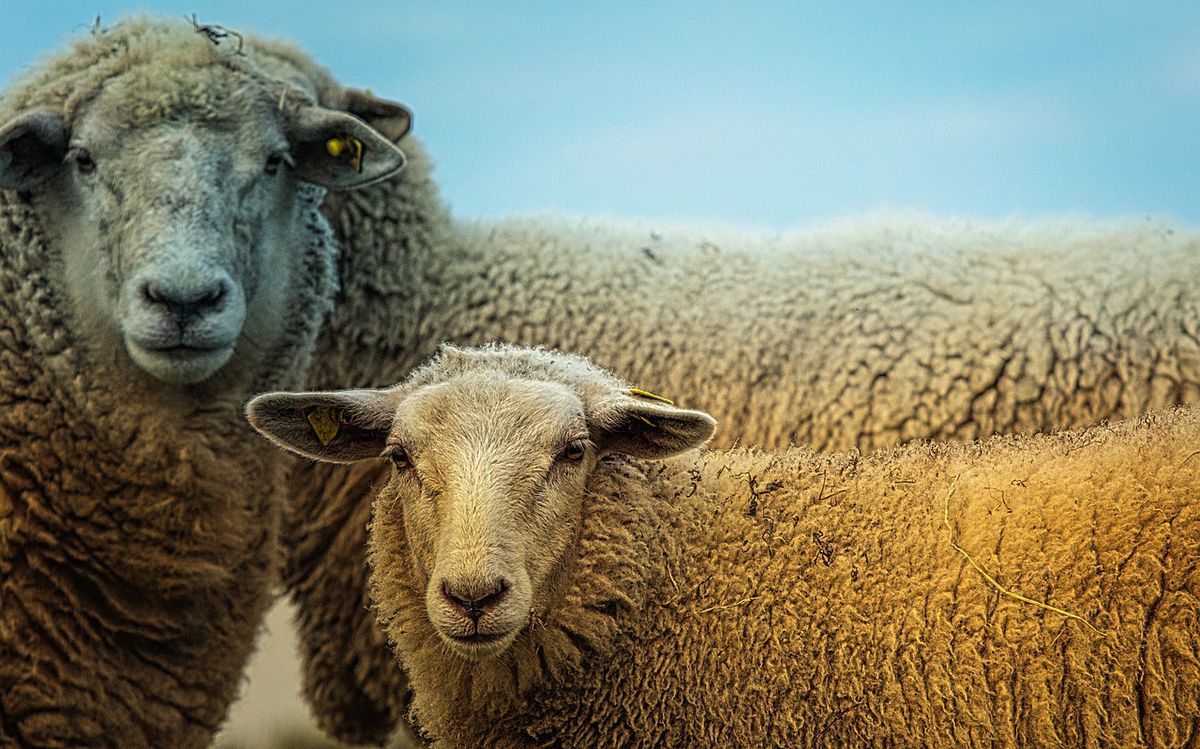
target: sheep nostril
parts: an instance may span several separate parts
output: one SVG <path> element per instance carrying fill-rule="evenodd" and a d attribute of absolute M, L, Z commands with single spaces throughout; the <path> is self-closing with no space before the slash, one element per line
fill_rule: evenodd
<path fill-rule="evenodd" d="M 496 606 L 506 597 L 509 587 L 507 581 L 502 579 L 498 581 L 491 587 L 489 592 L 480 595 L 472 593 L 466 593 L 452 589 L 447 582 L 443 582 L 441 589 L 443 596 L 454 608 L 474 621 L 476 621 Z"/>
<path fill-rule="evenodd" d="M 184 285 L 176 286 L 161 279 L 152 279 L 144 282 L 139 286 L 140 298 L 145 305 L 157 307 L 182 320 L 199 317 L 219 312 L 229 293 L 231 285 L 227 280 L 219 279 L 201 287 Z"/>
<path fill-rule="evenodd" d="M 442 594 L 447 601 L 455 607 L 465 610 L 469 607 L 470 600 L 459 596 L 450 589 L 449 584 L 443 581 L 441 588 Z"/>
<path fill-rule="evenodd" d="M 165 292 L 155 283 L 151 281 L 147 281 L 140 285 L 140 294 L 143 301 L 149 304 L 161 304 L 165 302 L 166 298 Z"/>
<path fill-rule="evenodd" d="M 227 285 L 219 282 L 205 293 L 198 300 L 198 304 L 202 306 L 214 306 L 220 303 L 227 293 Z"/>
<path fill-rule="evenodd" d="M 507 581 L 502 579 L 496 585 L 493 591 L 483 596 L 476 601 L 482 609 L 487 610 L 496 606 L 506 597 L 509 587 Z"/>

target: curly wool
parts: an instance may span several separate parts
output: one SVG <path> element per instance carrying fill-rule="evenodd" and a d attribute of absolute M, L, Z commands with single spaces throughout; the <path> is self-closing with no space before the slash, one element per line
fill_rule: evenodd
<path fill-rule="evenodd" d="M 184 22 L 132 17 L 110 28 L 98 28 L 90 34 L 77 37 L 68 49 L 49 54 L 36 66 L 16 79 L 0 98 L 0 112 L 7 116 L 25 110 L 45 107 L 62 111 L 68 121 L 103 89 L 111 94 L 113 85 L 119 87 L 122 97 L 115 108 L 123 117 L 112 120 L 115 126 L 133 129 L 164 120 L 181 119 L 197 122 L 221 122 L 255 102 L 276 105 L 285 87 L 311 100 L 314 93 L 307 77 L 288 75 L 290 68 L 282 63 L 286 47 L 279 43 L 258 42 L 274 54 L 263 58 L 250 54 L 254 47 L 245 48 L 239 53 L 237 40 L 216 44 Z"/>
<path fill-rule="evenodd" d="M 308 387 L 382 386 L 403 378 L 444 340 L 467 345 L 499 340 L 577 350 L 647 386 L 715 414 L 722 426 L 717 444 L 803 445 L 817 449 L 877 449 L 915 438 L 962 439 L 1088 425 L 1170 404 L 1194 402 L 1200 392 L 1200 236 L 1163 222 L 1106 226 L 1074 220 L 1021 226 L 889 216 L 787 235 L 651 230 L 640 226 L 549 218 L 474 224 L 453 220 L 433 180 L 430 160 L 418 140 L 403 141 L 409 164 L 399 176 L 361 191 L 329 195 L 324 208 L 339 237 L 339 301 L 320 337 Z M 382 467 L 303 464 L 292 475 L 293 511 L 285 518 L 286 584 L 298 608 L 307 695 L 323 728 L 347 743 L 382 743 L 401 716 L 387 705 L 407 689 L 368 610 L 363 555 L 370 488 L 380 482 Z M 250 39 L 262 63 L 271 56 L 285 77 L 332 107 L 349 107 L 348 90 L 295 46 Z"/>
<path fill-rule="evenodd" d="M 577 351 L 647 387 L 707 408 L 722 425 L 721 444 L 801 445 L 817 449 L 875 449 L 918 438 L 968 440 L 999 433 L 1026 433 L 1081 426 L 1198 399 L 1200 386 L 1200 234 L 1159 221 L 1107 225 L 1065 220 L 1024 225 L 886 215 L 785 235 L 650 230 L 611 222 L 546 218 L 475 224 L 453 221 L 438 196 L 424 151 L 406 140 L 414 156 L 398 178 L 353 194 L 331 196 L 325 207 L 344 249 L 338 261 L 342 294 L 321 337 L 310 385 L 317 388 L 390 385 L 432 355 L 443 340 L 466 346 L 499 341 Z"/>
<path fill-rule="evenodd" d="M 600 222 L 539 219 L 473 224 L 453 221 L 438 194 L 427 155 L 411 138 L 404 142 L 410 163 L 398 178 L 354 194 L 330 195 L 325 208 L 341 240 L 339 301 L 320 338 L 309 387 L 381 386 L 403 378 L 444 340 L 467 345 L 499 340 L 575 350 L 653 390 L 711 412 L 721 424 L 717 444 L 801 445 L 817 449 L 877 449 L 918 438 L 961 440 L 1083 426 L 1197 400 L 1200 385 L 1200 235 L 1162 222 L 1107 226 L 1065 220 L 1024 226 L 890 216 L 782 236 L 663 231 Z M 305 464 L 293 474 L 294 513 L 285 520 L 286 583 L 297 605 L 306 660 L 305 687 L 323 727 L 347 742 L 379 742 L 397 719 L 380 697 L 403 687 L 403 679 L 387 669 L 388 654 L 366 608 L 364 548 L 365 489 L 375 481 L 367 467 Z"/>
<path fill-rule="evenodd" d="M 0 747 L 195 747 L 208 745 L 231 702 L 278 572 L 279 500 L 259 487 L 283 481 L 281 463 L 262 451 L 240 416 L 242 403 L 253 393 L 300 380 L 334 291 L 332 235 L 317 208 L 322 191 L 306 189 L 312 243 L 301 248 L 304 280 L 284 311 L 292 323 L 285 336 L 255 355 L 255 369 L 227 370 L 183 392 L 166 392 L 128 362 L 125 353 L 82 340 L 64 292 L 62 260 L 44 238 L 44 202 L 0 190 L 0 613 Z M 106 75 L 150 73 L 141 61 L 186 66 L 179 80 L 195 83 L 211 72 L 217 94 L 244 62 L 227 60 L 184 24 L 151 27 L 138 21 L 91 37 L 26 76 L 6 97 L 1 108 L 76 101 Z M 188 97 L 166 98 L 158 110 L 131 108 L 131 116 L 162 116 Z"/>
<path fill-rule="evenodd" d="M 371 541 L 373 592 L 383 622 L 413 685 L 413 716 L 438 746 L 485 747 L 554 746 L 1183 746 L 1195 739 L 1195 707 L 1200 697 L 1200 507 L 1194 501 L 1200 486 L 1200 414 L 1193 409 L 1053 436 L 1007 437 L 965 445 L 921 444 L 862 457 L 857 453 L 821 456 L 803 450 L 694 453 L 659 464 L 622 459 L 599 464 L 585 499 L 582 527 L 560 599 L 533 617 L 506 657 L 469 662 L 445 647 L 429 623 L 422 587 L 415 583 L 401 517 L 385 490 L 377 502 Z M 952 543 L 958 544 L 1005 586 L 1079 615 L 1103 631 L 1004 594 L 974 569 Z"/>
<path fill-rule="evenodd" d="M 308 386 L 314 389 L 390 385 L 434 354 L 442 340 L 470 346 L 496 340 L 577 351 L 649 388 L 711 412 L 722 425 L 716 443 L 874 450 L 918 438 L 959 440 L 1082 426 L 1196 400 L 1200 391 L 1200 235 L 1160 221 L 1111 226 L 1069 220 L 1026 225 L 883 216 L 789 235 L 651 230 L 647 227 L 547 218 L 476 224 L 454 220 L 432 177 L 432 161 L 412 136 L 403 141 L 409 164 L 398 177 L 362 190 L 328 196 L 324 209 L 339 238 L 338 275 L 341 293 L 319 340 Z M 383 468 L 302 464 L 291 475 L 292 512 L 284 520 L 285 583 L 299 610 L 306 693 L 324 730 L 348 743 L 382 743 L 401 716 L 388 709 L 389 695 L 405 689 L 368 609 L 363 556 L 370 487 L 379 481 Z M 348 91 L 298 49 L 281 44 L 276 53 L 293 78 L 328 106 L 346 106 Z"/>

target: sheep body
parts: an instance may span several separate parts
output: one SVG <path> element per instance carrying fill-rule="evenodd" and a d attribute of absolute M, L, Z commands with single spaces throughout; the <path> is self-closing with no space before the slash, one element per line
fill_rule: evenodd
<path fill-rule="evenodd" d="M 474 223 L 451 220 L 438 199 L 421 147 L 407 144 L 411 167 L 395 179 L 353 194 L 331 196 L 325 205 L 344 249 L 338 261 L 342 295 L 321 336 L 310 384 L 317 388 L 392 383 L 429 358 L 443 340 L 470 346 L 496 340 L 577 351 L 632 378 L 706 404 L 725 427 L 717 439 L 778 447 L 796 444 L 822 450 L 874 449 L 920 438 L 957 440 L 1082 426 L 1196 399 L 1200 392 L 1200 234 L 1161 221 L 1103 225 L 1068 219 L 1026 225 L 885 215 L 786 235 L 661 230 L 614 222 L 547 218 Z"/>
<path fill-rule="evenodd" d="M 629 443 L 601 396 L 542 366 L 546 354 L 491 350 L 448 353 L 394 390 L 351 394 L 350 419 L 376 419 L 376 446 L 401 441 L 422 482 L 396 471 L 375 502 L 370 535 L 371 599 L 412 685 L 412 716 L 438 745 L 461 746 L 1035 746 L 1185 746 L 1194 741 L 1200 681 L 1200 509 L 1194 501 L 1200 482 L 1200 414 L 1191 408 L 1055 435 L 1007 436 L 966 444 L 921 443 L 874 453 L 819 455 L 803 449 L 691 453 L 658 462 L 619 455 Z M 433 624 L 428 589 L 436 588 L 445 553 L 459 566 L 504 569 L 477 517 L 532 560 L 549 553 L 558 559 L 525 624 L 502 651 L 466 657 Z M 619 453 L 588 464 L 578 486 L 562 473 L 535 489 L 511 461 L 537 451 L 557 420 L 539 415 L 573 407 L 550 388 L 503 411 L 530 382 L 564 384 L 579 399 L 599 455 Z M 549 552 L 530 502 L 561 519 L 570 549 Z M 642 432 L 678 434 L 671 409 L 653 404 L 642 420 L 624 419 Z M 967 554 L 1006 589 L 1061 609 L 1053 611 L 1003 592 L 968 561 Z M 326 394 L 301 394 L 275 409 L 287 413 Z M 578 515 L 555 504 L 564 493 L 577 498 Z M 523 532 L 502 526 L 510 512 Z"/>
<path fill-rule="evenodd" d="M 490 670 L 447 656 L 432 639 L 423 607 L 389 584 L 375 591 L 414 690 L 416 722 L 450 746 L 556 745 L 571 746 L 1185 746 L 1195 738 L 1195 707 L 1200 699 L 1200 513 L 1194 503 L 1200 477 L 1186 458 L 1200 446 L 1200 419 L 1185 413 L 1055 436 L 1006 439 L 959 447 L 924 445 L 868 456 L 818 457 L 803 451 L 710 453 L 661 468 L 617 467 L 596 483 L 579 550 L 602 579 L 578 583 L 583 607 L 561 614 L 584 642 L 565 641 L 555 613 L 511 662 Z M 1100 637 L 1081 624 L 1001 595 L 953 549 L 942 519 L 948 503 L 956 541 L 1008 588 L 1076 612 L 1110 633 Z M 400 565 L 404 534 L 381 524 L 371 558 Z M 630 620 L 589 627 L 596 610 L 624 592 L 632 597 Z M 577 671 L 552 661 L 541 674 L 537 644 L 546 652 L 568 652 L 582 664 Z"/>
<path fill-rule="evenodd" d="M 288 86 L 228 46 L 215 45 L 184 22 L 137 20 L 94 32 L 31 70 L 0 99 L 0 355 L 0 747 L 194 747 L 207 745 L 224 717 L 278 576 L 280 501 L 270 484 L 284 481 L 283 463 L 257 449 L 240 416 L 242 403 L 253 391 L 299 383 L 335 290 L 333 232 L 318 209 L 325 190 L 284 173 L 272 181 L 260 160 L 287 136 L 320 138 L 320 116 L 342 125 L 338 115 L 320 112 L 300 89 L 286 108 L 276 104 Z M 110 303 L 155 239 L 176 237 L 196 203 L 211 195 L 198 213 L 228 241 L 191 249 L 235 255 L 228 264 L 241 272 L 247 314 L 222 368 L 204 379 L 174 383 L 132 359 L 119 326 L 127 307 Z M 219 187 L 190 172 L 196 142 L 216 143 L 212 158 L 224 157 L 223 189 L 249 185 L 229 201 L 240 207 L 268 204 L 258 215 L 205 213 L 223 205 Z M 80 151 L 63 158 L 67 132 L 93 137 L 94 160 L 76 173 Z M 158 178 L 199 181 L 195 190 L 151 191 Z M 331 187 L 346 170 L 329 169 L 312 180 Z M 148 292 L 131 304 L 168 306 Z M 323 157 L 297 154 L 296 172 Z M 214 308 L 243 292 L 228 286 Z M 143 241 L 134 233 L 158 219 Z M 178 322 L 181 331 L 202 314 Z"/>
<path fill-rule="evenodd" d="M 95 362 L 83 356 L 45 270 L 43 248 L 32 241 L 34 216 L 0 192 L 0 278 L 20 296 L 0 305 L 0 528 L 0 712 L 0 747 L 205 746 L 236 693 L 239 674 L 249 653 L 277 571 L 279 506 L 267 492 L 242 492 L 266 477 L 283 478 L 277 462 L 254 452 L 228 413 L 236 413 L 244 394 L 216 392 L 193 406 L 171 410 L 136 391 L 145 385 L 96 377 Z M 244 448 L 244 459 L 229 462 L 218 444 Z M 315 335 L 315 324 L 297 330 L 296 346 Z M 256 385 L 289 381 L 280 371 Z M 24 236 L 19 251 L 8 240 Z"/>
<path fill-rule="evenodd" d="M 1200 386 L 1200 243 L 1194 234 L 1157 222 L 1109 229 L 1065 221 L 1024 227 L 897 219 L 773 239 L 762 237 L 761 253 L 742 243 L 669 232 L 654 240 L 649 232 L 607 224 L 553 225 L 549 220 L 473 226 L 452 225 L 449 237 L 427 253 L 422 242 L 433 230 L 424 223 L 410 236 L 401 224 L 375 219 L 366 207 L 381 185 L 360 196 L 333 197 L 340 234 L 356 250 L 342 254 L 343 294 L 321 338 L 310 386 L 380 385 L 401 377 L 432 353 L 441 339 L 470 344 L 500 340 L 578 350 L 653 390 L 707 406 L 723 425 L 717 442 L 830 449 L 876 449 L 917 438 L 965 440 L 995 434 L 1077 427 L 1195 400 Z M 299 621 L 307 649 L 306 685 L 326 728 L 348 740 L 364 741 L 362 715 L 382 710 L 381 696 L 404 685 L 387 669 L 380 637 L 367 616 L 364 586 L 365 572 L 356 551 L 365 543 L 365 489 L 377 481 L 370 466 L 309 464 L 293 474 L 294 513 L 286 521 L 287 583 L 301 610 Z M 394 239 L 385 261 L 373 266 L 380 254 L 358 251 L 375 230 Z M 420 180 L 423 168 L 419 154 L 402 180 Z"/>
<path fill-rule="evenodd" d="M 540 219 L 473 223 L 454 219 L 439 195 L 423 148 L 408 138 L 409 167 L 396 178 L 353 194 L 331 195 L 324 206 L 342 244 L 338 273 L 342 292 L 318 343 L 309 386 L 382 385 L 405 376 L 446 340 L 467 344 L 500 340 L 578 350 L 648 386 L 709 407 L 723 425 L 718 442 L 831 449 L 875 449 L 918 438 L 957 439 L 1081 426 L 1195 400 L 1200 389 L 1199 239 L 1193 231 L 1154 221 L 1107 226 L 1068 220 L 1025 225 L 893 216 L 785 235 L 661 230 L 609 222 Z M 292 479 L 293 511 L 285 520 L 286 584 L 299 606 L 307 692 L 325 729 L 349 742 L 379 741 L 398 716 L 389 712 L 387 694 L 406 688 L 385 657 L 382 638 L 366 611 L 364 548 L 368 490 L 381 474 L 369 465 L 299 467 Z M 329 105 L 354 109 L 351 93 L 297 50 L 281 52 Z"/>

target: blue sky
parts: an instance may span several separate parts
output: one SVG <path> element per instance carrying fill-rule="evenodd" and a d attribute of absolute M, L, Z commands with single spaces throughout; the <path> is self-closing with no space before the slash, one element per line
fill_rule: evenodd
<path fill-rule="evenodd" d="M 549 211 L 765 227 L 781 229 L 883 209 L 917 208 L 934 214 L 1029 218 L 1076 213 L 1101 219 L 1152 214 L 1200 227 L 1200 2 L 980 2 L 974 3 L 794 2 L 398 2 L 373 4 L 354 0 L 290 3 L 286 13 L 245 2 L 113 3 L 93 2 L 13 3 L 0 30 L 0 81 L 4 82 L 73 33 L 82 33 L 97 12 L 108 22 L 132 11 L 151 10 L 295 40 L 345 81 L 404 102 L 415 111 L 416 132 L 433 153 L 444 194 L 460 215 L 483 216 Z"/>

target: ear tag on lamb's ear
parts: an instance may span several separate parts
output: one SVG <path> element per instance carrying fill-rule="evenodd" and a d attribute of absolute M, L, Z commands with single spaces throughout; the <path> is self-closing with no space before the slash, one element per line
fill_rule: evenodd
<path fill-rule="evenodd" d="M 631 396 L 660 402 L 673 406 L 674 402 L 666 397 L 638 388 L 631 388 L 627 391 Z M 643 422 L 652 428 L 657 428 L 657 425 L 649 419 L 639 414 L 635 414 L 636 418 Z"/>
<path fill-rule="evenodd" d="M 673 406 L 674 402 L 667 398 L 648 391 L 636 388 L 632 388 L 628 391 L 631 396 L 653 400 L 665 403 Z"/>
<path fill-rule="evenodd" d="M 339 433 L 341 423 L 340 412 L 326 406 L 317 406 L 307 414 L 307 418 L 316 436 L 323 446 L 328 446 Z"/>
<path fill-rule="evenodd" d="M 364 149 L 363 141 L 351 136 L 334 137 L 326 141 L 326 151 L 335 158 L 342 158 L 348 161 L 357 173 L 361 173 Z"/>

